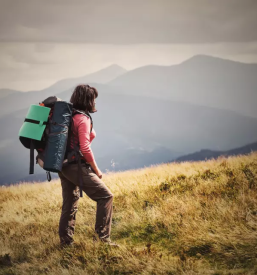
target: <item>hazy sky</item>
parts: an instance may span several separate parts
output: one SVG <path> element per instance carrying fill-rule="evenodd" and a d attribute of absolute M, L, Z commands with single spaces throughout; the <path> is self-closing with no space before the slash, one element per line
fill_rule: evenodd
<path fill-rule="evenodd" d="M 250 63 L 257 62 L 257 0 L 251 0 L 165 0 L 126 0 L 79 1 L 55 0 L 0 0 L 0 88 L 13 88 L 21 91 L 38 90 L 46 87 L 63 78 L 81 76 L 115 63 L 127 69 L 131 69 L 148 64 L 170 65 L 178 63 L 196 54 L 207 54 Z"/>

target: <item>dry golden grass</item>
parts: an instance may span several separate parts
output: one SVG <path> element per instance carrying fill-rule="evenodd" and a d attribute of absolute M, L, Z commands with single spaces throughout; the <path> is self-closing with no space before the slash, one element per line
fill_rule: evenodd
<path fill-rule="evenodd" d="M 74 238 L 77 246 L 63 249 L 59 248 L 58 225 L 62 206 L 61 187 L 59 180 L 42 183 L 29 183 L 0 188 L 0 274 L 257 274 L 257 152 L 248 155 L 201 162 L 174 164 L 165 164 L 137 170 L 105 174 L 103 179 L 114 195 L 114 211 L 112 231 L 112 239 L 121 245 L 119 249 L 93 242 L 95 211 L 95 203 L 85 195 L 80 201 Z"/>

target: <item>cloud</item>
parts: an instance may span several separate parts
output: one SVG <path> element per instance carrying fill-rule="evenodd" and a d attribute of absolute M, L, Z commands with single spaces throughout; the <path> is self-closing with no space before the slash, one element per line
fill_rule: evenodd
<path fill-rule="evenodd" d="M 0 41 L 11 42 L 40 42 L 83 43 L 124 44 L 157 43 L 207 43 L 230 42 L 242 42 L 257 41 L 257 0 L 217 0 L 213 1 L 199 0 L 190 1 L 186 0 L 136 0 L 100 0 L 88 1 L 76 0 L 72 1 L 64 0 L 49 1 L 31 0 L 16 1 L 12 0 L 0 0 Z"/>
<path fill-rule="evenodd" d="M 55 45 L 54 44 L 44 43 L 37 43 L 33 46 L 35 47 L 35 51 L 39 53 L 48 53 L 52 51 L 55 47 Z"/>

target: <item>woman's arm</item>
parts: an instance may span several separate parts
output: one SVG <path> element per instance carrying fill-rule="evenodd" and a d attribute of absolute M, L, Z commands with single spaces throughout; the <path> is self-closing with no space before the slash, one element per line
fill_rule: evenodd
<path fill-rule="evenodd" d="M 94 171 L 99 177 L 101 173 L 101 172 L 96 163 L 93 153 L 91 149 L 90 134 L 90 127 L 91 125 L 90 118 L 87 117 L 83 115 L 81 115 L 78 124 L 78 135 L 80 147 L 80 150 L 82 154 L 86 161 L 87 162 L 88 162 Z"/>

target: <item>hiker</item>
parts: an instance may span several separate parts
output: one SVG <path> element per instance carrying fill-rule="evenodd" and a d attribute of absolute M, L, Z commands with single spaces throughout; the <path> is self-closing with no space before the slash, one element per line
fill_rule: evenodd
<path fill-rule="evenodd" d="M 73 108 L 81 112 L 72 117 L 73 121 L 71 130 L 73 136 L 70 140 L 70 144 L 66 144 L 72 148 L 74 148 L 74 143 L 79 144 L 79 148 L 81 152 L 82 185 L 81 187 L 88 197 L 97 202 L 95 229 L 96 234 L 98 239 L 108 244 L 108 245 L 119 246 L 110 240 L 113 206 L 113 195 L 109 189 L 102 180 L 102 173 L 97 165 L 92 151 L 90 145 L 96 134 L 90 122 L 89 113 L 93 113 L 97 111 L 95 107 L 95 100 L 98 96 L 98 92 L 95 88 L 88 85 L 78 85 L 75 89 L 71 96 L 70 101 L 73 105 Z M 59 233 L 61 245 L 72 245 L 74 241 L 73 238 L 75 228 L 76 214 L 78 210 L 78 203 L 80 195 L 79 190 L 80 183 L 79 178 L 80 173 L 78 163 L 74 161 L 63 167 L 60 173 L 58 172 L 61 182 L 63 200 L 62 211 L 59 224 Z M 84 115 L 83 112 L 89 115 L 89 116 Z"/>

